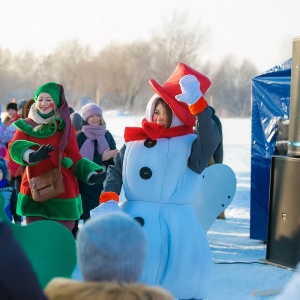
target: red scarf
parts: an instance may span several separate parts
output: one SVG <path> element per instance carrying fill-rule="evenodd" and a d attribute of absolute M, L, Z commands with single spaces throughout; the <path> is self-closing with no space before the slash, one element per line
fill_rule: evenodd
<path fill-rule="evenodd" d="M 140 140 L 144 140 L 148 138 L 155 140 L 159 138 L 170 138 L 194 133 L 192 126 L 183 125 L 170 128 L 167 128 L 162 125 L 147 121 L 146 119 L 142 119 L 142 127 L 126 127 L 124 132 L 124 136 L 125 142 Z"/>

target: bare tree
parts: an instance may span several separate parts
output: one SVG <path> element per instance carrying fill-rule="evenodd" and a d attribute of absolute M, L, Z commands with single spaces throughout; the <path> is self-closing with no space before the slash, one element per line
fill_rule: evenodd
<path fill-rule="evenodd" d="M 101 93 L 103 97 L 102 103 L 109 101 L 121 106 L 127 110 L 137 110 L 144 109 L 146 104 L 153 93 L 149 85 L 149 79 L 153 78 L 162 84 L 165 81 L 174 69 L 180 60 L 181 61 L 194 66 L 199 63 L 199 59 L 201 51 L 206 44 L 207 30 L 200 26 L 199 22 L 191 26 L 188 21 L 188 14 L 177 15 L 175 12 L 170 22 L 164 24 L 162 28 L 153 34 L 148 42 L 143 42 L 139 41 L 127 44 L 111 44 L 100 52 L 97 59 L 102 62 L 100 64 L 101 71 L 105 74 L 105 78 L 100 78 Z"/>
<path fill-rule="evenodd" d="M 192 66 L 201 61 L 201 51 L 206 45 L 208 38 L 209 31 L 201 25 L 200 21 L 198 19 L 194 24 L 190 24 L 189 20 L 189 15 L 186 13 L 179 14 L 175 11 L 172 18 L 169 22 L 166 22 L 160 30 L 154 33 L 151 39 L 152 55 L 152 71 L 157 81 L 161 83 L 165 81 L 174 69 L 178 62 L 180 61 Z"/>
<path fill-rule="evenodd" d="M 0 49 L 0 91 L 1 103 L 3 104 L 8 103 L 10 102 L 12 97 L 15 97 L 14 92 L 15 88 L 14 87 L 14 80 L 15 76 L 13 66 L 13 57 L 9 50 L 5 49 Z"/>
<path fill-rule="evenodd" d="M 226 56 L 212 76 L 212 80 L 213 84 L 208 93 L 208 99 L 213 98 L 212 105 L 221 116 L 226 117 L 249 117 L 251 114 L 251 78 L 256 75 L 257 71 L 253 64 L 246 60 L 239 66 L 233 56 Z"/>
<path fill-rule="evenodd" d="M 111 44 L 100 52 L 98 56 L 98 60 L 101 61 L 99 65 L 102 74 L 99 78 L 100 84 L 99 83 L 103 102 L 107 101 L 114 102 L 114 105 L 118 105 L 122 107 L 126 110 L 132 110 L 135 104 L 135 100 L 140 93 L 145 82 L 148 71 L 150 56 L 149 44 L 146 42 L 136 42 L 132 43 L 120 45 L 118 44 Z"/>
<path fill-rule="evenodd" d="M 69 104 L 80 109 L 82 98 L 87 98 L 100 104 L 106 108 L 114 108 L 119 107 L 127 111 L 143 110 L 153 92 L 148 82 L 152 77 L 160 84 L 164 83 L 173 71 L 175 66 L 181 61 L 207 75 L 212 81 L 212 86 L 208 91 L 205 98 L 214 106 L 220 116 L 224 117 L 244 116 L 250 116 L 251 110 L 251 78 L 257 74 L 255 67 L 248 61 L 244 61 L 239 67 L 234 56 L 227 56 L 218 67 L 212 68 L 212 64 L 202 60 L 201 53 L 207 46 L 209 30 L 201 26 L 199 21 L 191 25 L 188 13 L 179 14 L 175 12 L 171 20 L 165 24 L 146 41 L 140 41 L 124 44 L 112 43 L 94 55 L 89 47 L 82 45 L 76 40 L 67 41 L 59 45 L 52 54 L 43 57 L 37 57 L 32 53 L 28 52 L 13 56 L 7 51 L 0 49 L 0 95 L 9 101 L 9 97 L 15 93 L 24 94 L 24 89 L 32 93 L 39 85 L 48 81 L 55 81 L 64 84 Z"/>
<path fill-rule="evenodd" d="M 236 98 L 233 100 L 237 100 L 232 105 L 235 109 L 235 116 L 250 117 L 251 115 L 251 94 L 252 92 L 251 87 L 252 81 L 251 81 L 254 76 L 258 75 L 258 71 L 256 67 L 248 60 L 244 60 L 241 64 L 238 70 L 236 77 L 237 83 L 236 81 L 237 94 Z"/>
<path fill-rule="evenodd" d="M 91 51 L 89 47 L 81 45 L 77 40 L 72 40 L 61 43 L 56 49 L 53 54 L 49 55 L 44 58 L 40 67 L 42 71 L 41 72 L 40 77 L 45 81 L 55 81 L 60 83 L 65 86 L 66 93 L 69 100 L 69 104 L 72 105 L 78 102 L 83 95 L 84 86 L 82 78 L 84 77 L 83 71 L 87 70 L 86 66 L 92 59 Z"/>

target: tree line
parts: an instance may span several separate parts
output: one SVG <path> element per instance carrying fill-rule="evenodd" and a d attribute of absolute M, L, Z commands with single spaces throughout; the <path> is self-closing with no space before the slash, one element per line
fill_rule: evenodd
<path fill-rule="evenodd" d="M 179 61 L 183 62 L 204 74 L 212 81 L 212 86 L 205 95 L 210 105 L 214 107 L 218 115 L 222 117 L 251 117 L 251 79 L 259 73 L 253 63 L 247 60 L 238 65 L 236 57 L 228 56 L 216 65 L 202 59 L 201 52 L 207 44 L 210 38 L 209 31 L 199 25 L 190 26 L 186 16 L 175 14 L 172 19 L 155 32 L 146 40 L 139 40 L 128 43 L 111 43 L 95 53 L 87 46 L 82 44 L 77 40 L 69 40 L 62 43 L 50 55 L 36 55 L 31 51 L 12 54 L 9 50 L 0 48 L 0 94 L 2 106 L 8 104 L 12 98 L 21 99 L 31 99 L 36 88 L 45 82 L 52 81 L 60 83 L 64 86 L 68 104 L 78 111 L 84 102 L 89 100 L 97 103 L 104 109 L 119 109 L 131 112 L 144 112 L 147 103 L 153 93 L 148 81 L 152 78 L 162 85 L 173 71 Z"/>

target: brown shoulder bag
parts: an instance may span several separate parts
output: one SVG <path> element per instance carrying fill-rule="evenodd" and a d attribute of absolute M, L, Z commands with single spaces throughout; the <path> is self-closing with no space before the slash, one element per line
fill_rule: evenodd
<path fill-rule="evenodd" d="M 33 200 L 39 202 L 44 202 L 48 200 L 52 199 L 64 192 L 65 188 L 63 182 L 63 177 L 61 173 L 61 153 L 59 156 L 59 167 L 50 170 L 36 177 L 30 178 L 30 174 L 29 169 L 31 168 L 27 166 L 26 169 L 29 184 Z"/>

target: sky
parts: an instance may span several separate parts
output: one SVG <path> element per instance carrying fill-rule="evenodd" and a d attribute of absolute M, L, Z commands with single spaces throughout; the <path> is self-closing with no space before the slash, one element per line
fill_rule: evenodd
<path fill-rule="evenodd" d="M 248 58 L 258 69 L 260 73 L 288 59 L 292 56 L 292 49 L 293 39 L 300 36 L 300 20 L 299 16 L 300 6 L 300 0 L 226 0 L 130 0 L 63 0 L 26 0 L 0 0 L 0 48 L 10 49 L 14 54 L 24 50 L 33 51 L 37 54 L 49 54 L 62 42 L 75 39 L 97 51 L 111 42 L 129 42 L 148 38 L 154 30 L 159 30 L 164 22 L 168 22 L 175 12 L 186 14 L 192 25 L 199 22 L 209 33 L 209 39 L 207 47 L 203 51 L 203 58 L 215 64 L 219 64 L 226 55 L 233 55 L 238 62 Z"/>

